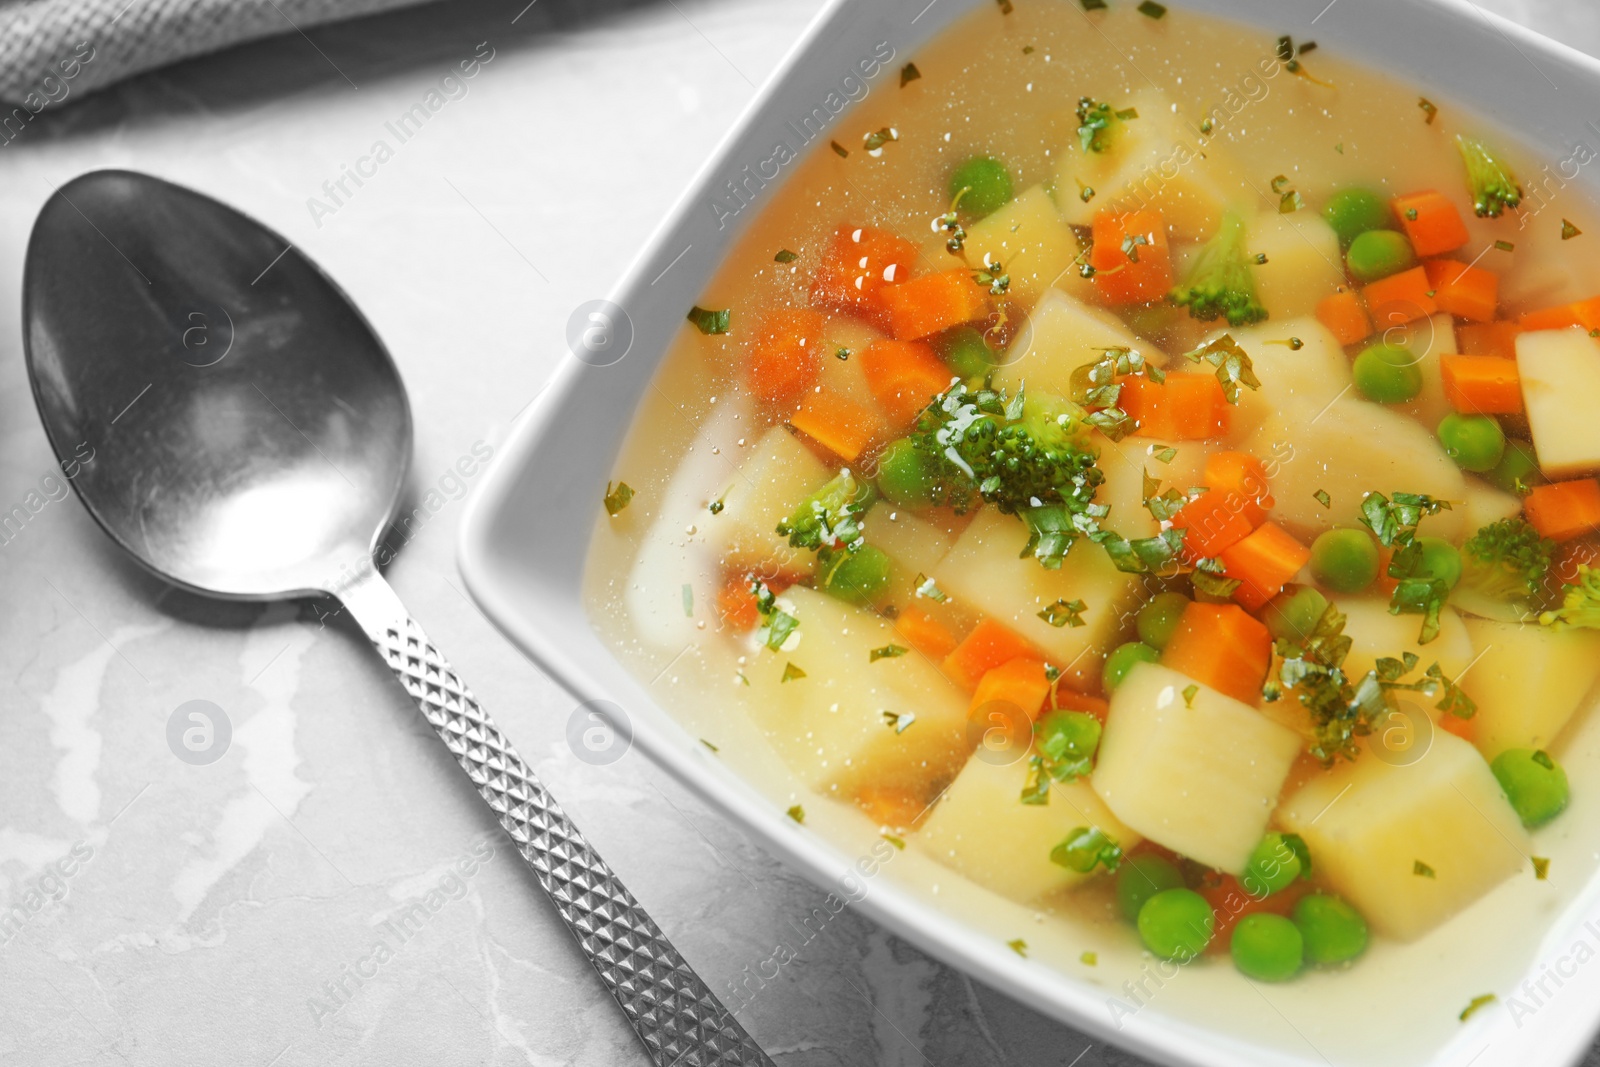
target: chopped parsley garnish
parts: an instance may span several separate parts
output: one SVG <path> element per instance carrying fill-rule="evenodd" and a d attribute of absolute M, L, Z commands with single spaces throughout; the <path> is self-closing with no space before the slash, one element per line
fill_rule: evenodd
<path fill-rule="evenodd" d="M 719 746 L 704 738 L 700 738 L 700 743 L 713 753 L 721 752 Z"/>
<path fill-rule="evenodd" d="M 1049 857 L 1052 863 L 1080 873 L 1089 873 L 1097 866 L 1103 866 L 1107 871 L 1114 872 L 1120 865 L 1123 854 L 1116 842 L 1099 827 L 1076 827 L 1061 843 L 1051 850 Z"/>
<path fill-rule="evenodd" d="M 725 506 L 724 500 L 720 498 L 710 502 L 707 506 L 709 512 L 713 515 L 719 514 L 724 510 Z"/>
<path fill-rule="evenodd" d="M 1556 767 L 1548 753 L 1541 749 L 1534 752 L 1531 758 L 1533 762 L 1548 770 L 1552 770 Z"/>
<path fill-rule="evenodd" d="M 1228 601 L 1241 584 L 1241 580 L 1224 577 L 1226 566 L 1220 558 L 1204 558 L 1196 561 L 1195 569 L 1191 575 L 1192 584 L 1197 595 L 1219 601 Z"/>
<path fill-rule="evenodd" d="M 1287 175 L 1278 174 L 1271 182 L 1272 192 L 1279 197 L 1278 209 L 1280 214 L 1287 214 L 1301 210 L 1304 206 L 1304 199 L 1289 183 Z"/>
<path fill-rule="evenodd" d="M 1491 993 L 1475 996 L 1459 1015 L 1459 1019 L 1464 1022 L 1483 1007 L 1497 1000 L 1496 994 Z"/>
<path fill-rule="evenodd" d="M 1160 462 L 1166 464 L 1170 463 L 1177 456 L 1177 450 L 1175 447 L 1167 446 L 1154 453 L 1154 458 Z"/>
<path fill-rule="evenodd" d="M 778 251 L 774 257 L 774 261 L 778 263 L 789 263 L 799 259 L 798 254 L 785 248 Z"/>
<path fill-rule="evenodd" d="M 1139 262 L 1138 248 L 1142 245 L 1147 245 L 1151 243 L 1149 237 L 1142 233 L 1129 233 L 1124 236 L 1120 248 L 1129 261 L 1135 263 Z"/>
<path fill-rule="evenodd" d="M 775 595 L 764 582 L 752 581 L 749 588 L 757 601 L 757 608 L 765 633 L 763 642 L 768 649 L 778 651 L 799 626 L 799 620 L 777 606 Z"/>
<path fill-rule="evenodd" d="M 1085 203 L 1091 202 L 1096 194 L 1094 188 L 1079 182 L 1079 196 L 1081 201 Z"/>
<path fill-rule="evenodd" d="M 1092 951 L 1084 951 L 1080 956 L 1080 963 L 1089 966 L 1097 966 L 1097 954 Z"/>
<path fill-rule="evenodd" d="M 886 126 L 864 136 L 863 145 L 864 150 L 870 153 L 879 152 L 885 144 L 898 140 L 898 133 L 896 129 Z"/>
<path fill-rule="evenodd" d="M 1098 10 L 1107 10 L 1108 6 L 1105 0 L 1080 0 L 1081 7 L 1086 12 Z"/>
<path fill-rule="evenodd" d="M 1176 488 L 1171 488 L 1162 493 L 1160 489 L 1161 481 L 1151 476 L 1146 468 L 1143 473 L 1142 504 L 1158 523 L 1170 522 L 1183 507 L 1191 501 L 1193 495 L 1199 495 L 1199 490 L 1193 490 L 1192 494 Z"/>
<path fill-rule="evenodd" d="M 1115 381 L 1117 377 L 1142 374 L 1154 384 L 1165 382 L 1165 374 L 1155 365 L 1146 361 L 1139 353 L 1119 347 L 1105 349 L 1101 360 L 1075 368 L 1070 378 L 1073 401 L 1093 410 L 1087 417 L 1088 422 L 1114 441 L 1120 440 L 1136 428 L 1134 422 L 1119 406 L 1122 386 Z"/>
<path fill-rule="evenodd" d="M 1054 603 L 1037 613 L 1038 617 L 1052 626 L 1058 628 L 1069 625 L 1075 628 L 1087 625 L 1080 615 L 1087 607 L 1082 599 L 1075 599 L 1070 602 L 1064 599 L 1057 599 Z"/>
<path fill-rule="evenodd" d="M 1547 880 L 1550 863 L 1550 858 L 1535 856 L 1531 858 L 1536 880 Z"/>
<path fill-rule="evenodd" d="M 914 712 L 899 713 L 889 710 L 882 710 L 881 715 L 883 720 L 897 735 L 902 733 L 917 720 Z"/>
<path fill-rule="evenodd" d="M 892 846 L 898 850 L 904 850 L 906 844 L 903 838 L 893 834 L 887 833 L 883 833 L 879 836 Z"/>
<path fill-rule="evenodd" d="M 1426 877 L 1432 879 L 1436 878 L 1436 873 L 1432 867 L 1420 860 L 1414 860 L 1413 873 L 1415 876 Z"/>
<path fill-rule="evenodd" d="M 1563 218 L 1562 222 L 1561 237 L 1563 241 L 1569 240 L 1577 236 L 1581 235 L 1582 231 L 1567 219 Z"/>
<path fill-rule="evenodd" d="M 1186 708 L 1192 709 L 1194 698 L 1198 695 L 1199 691 L 1198 685 L 1192 684 L 1185 687 L 1181 692 L 1184 699 Z"/>
<path fill-rule="evenodd" d="M 1424 113 L 1426 124 L 1432 125 L 1438 113 L 1438 107 L 1425 97 L 1419 97 L 1418 106 Z"/>
<path fill-rule="evenodd" d="M 805 671 L 791 662 L 786 662 L 782 675 L 780 679 L 780 683 L 785 683 L 792 680 L 798 680 L 803 679 L 808 676 Z"/>
<path fill-rule="evenodd" d="M 890 644 L 882 647 L 871 649 L 869 653 L 869 663 L 888 658 L 895 658 L 906 655 L 909 649 L 894 644 Z"/>
<path fill-rule="evenodd" d="M 1154 20 L 1161 20 L 1167 13 L 1167 8 L 1154 0 L 1142 0 L 1137 9 L 1142 14 Z"/>
<path fill-rule="evenodd" d="M 907 63 L 902 68 L 900 74 L 900 85 L 902 88 L 911 82 L 921 78 L 921 74 L 915 63 Z"/>
<path fill-rule="evenodd" d="M 841 361 L 847 361 L 853 353 L 848 347 L 841 346 L 836 349 L 834 354 L 837 359 Z"/>
<path fill-rule="evenodd" d="M 1495 249 L 1505 252 L 1513 252 L 1515 248 L 1514 243 L 1504 240 L 1497 240 L 1494 244 Z"/>
<path fill-rule="evenodd" d="M 1395 493 L 1392 500 L 1379 493 L 1372 493 L 1362 502 L 1362 523 L 1372 530 L 1381 545 L 1395 549 L 1386 574 L 1398 582 L 1391 596 L 1390 609 L 1392 614 L 1418 614 L 1424 617 L 1419 639 L 1420 644 L 1429 643 L 1438 636 L 1440 613 L 1451 587 L 1428 570 L 1422 546 L 1416 539 L 1417 525 L 1424 518 L 1452 508 L 1449 502 L 1418 494 Z"/>
<path fill-rule="evenodd" d="M 1300 75 L 1317 84 L 1327 87 L 1333 87 L 1328 83 L 1313 77 L 1304 68 L 1299 57 L 1314 51 L 1318 47 L 1315 41 L 1307 41 L 1297 46 L 1289 35 L 1278 37 L 1276 50 L 1278 58 L 1285 63 L 1285 69 L 1294 74 Z"/>
<path fill-rule="evenodd" d="M 1497 152 L 1483 141 L 1458 135 L 1456 141 L 1467 172 L 1468 184 L 1476 216 L 1481 217 L 1499 217 L 1505 209 L 1515 209 L 1520 205 L 1523 195 L 1521 187 L 1509 166 Z"/>
<path fill-rule="evenodd" d="M 1323 508 L 1327 509 L 1331 507 L 1331 495 L 1325 490 L 1319 489 L 1313 493 L 1314 500 L 1315 498 Z"/>
<path fill-rule="evenodd" d="M 1027 959 L 1027 943 L 1024 939 L 1016 938 L 1006 942 L 1007 946 L 1011 949 L 1018 955 Z M 1104 6 L 1103 0 L 1083 0 L 1086 10 L 1091 2 L 1097 4 Z"/>
<path fill-rule="evenodd" d="M 848 150 L 846 149 L 835 140 L 830 140 L 830 148 L 841 158 L 847 158 L 849 154 Z"/>
<path fill-rule="evenodd" d="M 618 481 L 614 489 L 608 480 L 606 493 L 603 498 L 604 505 L 609 515 L 614 517 L 628 506 L 634 496 L 634 490 L 625 482 Z"/>
<path fill-rule="evenodd" d="M 704 335 L 726 334 L 731 324 L 731 309 L 710 310 L 695 306 L 687 313 L 687 319 Z"/>
<path fill-rule="evenodd" d="M 1010 280 L 1009 275 L 1003 272 L 1003 266 L 998 262 L 991 262 L 980 268 L 974 269 L 972 273 L 973 280 L 980 285 L 986 286 L 991 294 L 996 296 L 1003 295 L 1009 290 Z"/>
<path fill-rule="evenodd" d="M 805 820 L 805 812 L 802 805 L 796 804 L 787 809 L 786 815 L 798 824 L 803 824 Z"/>
<path fill-rule="evenodd" d="M 1117 123 L 1138 117 L 1135 109 L 1114 110 L 1109 103 L 1082 96 L 1077 104 L 1078 132 L 1081 147 L 1085 153 L 1102 153 L 1108 151 Z"/>
<path fill-rule="evenodd" d="M 916 575 L 914 583 L 914 595 L 932 600 L 936 603 L 942 603 L 948 600 L 948 596 L 937 586 L 935 580 L 920 573 Z"/>
<path fill-rule="evenodd" d="M 1221 384 L 1227 401 L 1231 404 L 1238 405 L 1241 394 L 1241 385 L 1253 390 L 1259 389 L 1261 384 L 1254 372 L 1251 357 L 1228 333 L 1184 354 L 1185 358 L 1197 363 L 1203 360 L 1216 368 L 1216 377 Z"/>

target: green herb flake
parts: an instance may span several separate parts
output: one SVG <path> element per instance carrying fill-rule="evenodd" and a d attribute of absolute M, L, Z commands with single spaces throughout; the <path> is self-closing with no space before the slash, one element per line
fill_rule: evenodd
<path fill-rule="evenodd" d="M 864 136 L 863 143 L 864 150 L 870 153 L 878 153 L 886 143 L 898 140 L 898 133 L 896 129 L 886 126 Z"/>
<path fill-rule="evenodd" d="M 725 509 L 725 504 L 723 500 L 719 498 L 710 502 L 707 507 L 709 512 L 713 515 L 719 514 Z"/>
<path fill-rule="evenodd" d="M 888 658 L 895 658 L 906 655 L 909 649 L 894 644 L 890 644 L 882 647 L 871 649 L 869 653 L 869 663 Z"/>
<path fill-rule="evenodd" d="M 694 598 L 692 586 L 689 584 L 682 585 L 682 601 L 684 613 L 686 617 L 693 617 Z"/>
<path fill-rule="evenodd" d="M 1260 389 L 1261 383 L 1254 373 L 1252 359 L 1230 334 L 1225 334 L 1212 341 L 1185 353 L 1185 357 L 1195 363 L 1207 362 L 1216 368 L 1216 377 L 1221 384 L 1227 401 L 1231 404 L 1238 405 L 1241 395 L 1241 385 L 1253 390 Z"/>
<path fill-rule="evenodd" d="M 920 71 L 914 63 L 907 63 L 902 68 L 900 74 L 900 85 L 902 88 L 914 81 L 918 80 L 922 77 Z"/>
<path fill-rule="evenodd" d="M 1413 871 L 1413 875 L 1434 879 L 1436 878 L 1436 872 L 1432 867 L 1420 860 L 1414 860 Z"/>
<path fill-rule="evenodd" d="M 1214 131 L 1214 124 L 1212 118 L 1208 117 L 1202 121 L 1199 127 L 1199 131 L 1202 136 L 1208 136 Z"/>
<path fill-rule="evenodd" d="M 1438 113 L 1438 107 L 1425 97 L 1419 97 L 1418 106 L 1423 112 L 1426 118 L 1426 124 L 1432 125 Z"/>
<path fill-rule="evenodd" d="M 834 354 L 837 359 L 841 361 L 847 361 L 853 353 L 848 347 L 841 346 L 836 349 Z"/>
<path fill-rule="evenodd" d="M 1312 495 L 1324 509 L 1331 508 L 1331 496 L 1325 489 L 1317 489 Z"/>
<path fill-rule="evenodd" d="M 1090 951 L 1084 951 L 1080 956 L 1080 963 L 1087 966 L 1096 966 L 1098 961 L 1096 952 Z"/>
<path fill-rule="evenodd" d="M 915 596 L 927 598 L 937 603 L 947 602 L 948 596 L 937 585 L 933 579 L 918 572 L 914 582 Z"/>
<path fill-rule="evenodd" d="M 613 490 L 612 483 L 608 481 L 606 493 L 603 498 L 604 505 L 609 515 L 614 517 L 626 508 L 634 497 L 634 491 L 626 482 L 618 481 Z"/>
<path fill-rule="evenodd" d="M 1561 232 L 1561 238 L 1563 241 L 1568 240 L 1580 235 L 1582 231 L 1567 219 L 1563 218 Z"/>
<path fill-rule="evenodd" d="M 1481 1008 L 1496 1001 L 1497 997 L 1491 993 L 1475 996 L 1459 1014 L 1459 1020 L 1465 1022 Z"/>
<path fill-rule="evenodd" d="M 1187 686 L 1181 691 L 1184 699 L 1186 708 L 1193 709 L 1193 702 L 1199 691 L 1198 685 L 1192 684 Z"/>
<path fill-rule="evenodd" d="M 714 753 L 720 752 L 719 746 L 704 738 L 700 738 L 699 740 L 701 744 Z"/>
<path fill-rule="evenodd" d="M 1536 750 L 1531 757 L 1532 761 L 1544 768 L 1548 770 L 1554 770 L 1555 764 L 1549 755 L 1544 750 Z"/>
<path fill-rule="evenodd" d="M 914 712 L 899 713 L 889 710 L 883 710 L 880 714 L 885 724 L 891 728 L 897 735 L 901 734 L 915 722 L 916 716 Z"/>
<path fill-rule="evenodd" d="M 736 676 L 739 682 L 746 687 L 750 686 L 750 683 L 743 671 L 737 671 Z"/>
<path fill-rule="evenodd" d="M 1027 45 L 1022 48 L 1022 53 L 1025 55 L 1031 55 L 1035 50 L 1032 45 Z"/>
<path fill-rule="evenodd" d="M 1027 959 L 1027 942 L 1021 938 L 1016 938 L 1006 942 L 1007 946 L 1018 955 Z M 1100 3 L 1103 7 L 1101 0 L 1084 0 L 1086 8 L 1090 2 Z"/>
<path fill-rule="evenodd" d="M 1086 874 L 1094 870 L 1096 866 L 1103 866 L 1107 871 L 1116 872 L 1124 853 L 1113 839 L 1098 827 L 1081 826 L 1074 829 L 1057 845 L 1051 850 L 1049 858 L 1052 863 L 1076 872 Z"/>
<path fill-rule="evenodd" d="M 1531 860 L 1536 879 L 1542 881 L 1548 879 L 1549 866 L 1551 862 L 1550 858 L 1534 856 Z"/>
<path fill-rule="evenodd" d="M 1060 628 L 1066 626 L 1077 628 L 1087 625 L 1080 615 L 1087 608 L 1083 600 L 1077 599 L 1070 601 L 1059 599 L 1036 615 L 1053 627 Z"/>
<path fill-rule="evenodd" d="M 1501 239 L 1494 242 L 1494 247 L 1498 250 L 1509 253 L 1514 251 L 1515 246 L 1512 242 Z"/>
<path fill-rule="evenodd" d="M 802 805 L 796 804 L 787 809 L 786 815 L 798 824 L 803 824 L 805 821 L 805 811 Z"/>
<path fill-rule="evenodd" d="M 1108 10 L 1108 5 L 1106 0 L 1080 0 L 1081 7 L 1085 12 L 1089 12 L 1099 10 Z"/>
<path fill-rule="evenodd" d="M 1008 15 L 1012 13 L 1013 7 L 1011 0 L 997 0 L 997 4 L 1002 15 Z"/>
<path fill-rule="evenodd" d="M 848 150 L 846 149 L 835 140 L 830 140 L 830 148 L 841 158 L 847 158 L 849 154 Z"/>
<path fill-rule="evenodd" d="M 889 833 L 883 833 L 879 836 L 885 841 L 898 850 L 904 850 L 906 846 L 904 839 L 896 835 Z"/>
<path fill-rule="evenodd" d="M 1161 20 L 1167 13 L 1167 8 L 1154 0 L 1144 0 L 1136 7 L 1140 13 L 1154 20 Z"/>
<path fill-rule="evenodd" d="M 1334 149 L 1336 153 L 1343 155 L 1344 153 L 1344 146 L 1343 142 L 1335 143 Z"/>
<path fill-rule="evenodd" d="M 728 333 L 731 322 L 731 309 L 710 310 L 695 306 L 687 313 L 687 318 L 703 335 L 716 335 Z"/>
<path fill-rule="evenodd" d="M 793 680 L 799 680 L 807 677 L 806 672 L 791 662 L 786 662 L 782 675 L 780 679 L 780 684 Z"/>
<path fill-rule="evenodd" d="M 1081 201 L 1087 203 L 1091 201 L 1096 194 L 1094 188 L 1080 183 L 1080 189 L 1079 196 Z"/>
<path fill-rule="evenodd" d="M 797 253 L 785 248 L 778 251 L 774 257 L 774 262 L 786 264 L 793 262 L 799 258 Z"/>
<path fill-rule="evenodd" d="M 1167 446 L 1153 453 L 1153 457 L 1158 461 L 1164 464 L 1170 464 L 1177 454 L 1177 449 L 1171 446 Z"/>

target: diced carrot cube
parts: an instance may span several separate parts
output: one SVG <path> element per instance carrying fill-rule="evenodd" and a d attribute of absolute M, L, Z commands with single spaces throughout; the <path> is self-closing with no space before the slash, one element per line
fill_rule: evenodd
<path fill-rule="evenodd" d="M 757 399 L 767 404 L 780 407 L 792 407 L 816 382 L 821 373 L 825 320 L 819 312 L 803 309 L 774 309 L 761 315 L 745 345 L 745 370 L 751 391 Z"/>
<path fill-rule="evenodd" d="M 1426 269 L 1420 266 L 1367 284 L 1362 292 L 1375 324 L 1381 329 L 1434 314 L 1438 310 Z"/>
<path fill-rule="evenodd" d="M 788 420 L 789 424 L 829 450 L 846 462 L 854 462 L 874 440 L 886 435 L 882 419 L 876 412 L 849 399 L 830 392 L 821 391 L 809 394 L 800 407 Z"/>
<path fill-rule="evenodd" d="M 1275 502 L 1271 494 L 1266 467 L 1259 458 L 1248 452 L 1225 450 L 1212 453 L 1206 459 L 1203 470 L 1204 483 L 1208 488 L 1236 496 L 1240 511 L 1253 527 L 1262 524 Z"/>
<path fill-rule="evenodd" d="M 1259 700 L 1272 654 L 1272 640 L 1267 627 L 1236 604 L 1210 604 L 1197 601 L 1188 605 L 1161 656 L 1162 664 L 1214 689 L 1252 706 Z"/>
<path fill-rule="evenodd" d="M 1186 562 L 1193 563 L 1201 559 L 1218 557 L 1223 550 L 1250 535 L 1255 528 L 1247 514 L 1248 502 L 1242 497 L 1225 489 L 1212 488 L 1186 504 L 1172 517 L 1173 526 L 1184 530 L 1183 557 Z"/>
<path fill-rule="evenodd" d="M 1352 290 L 1342 290 L 1322 299 L 1316 307 L 1316 317 L 1334 335 L 1341 345 L 1354 345 L 1373 334 L 1372 323 L 1360 295 Z"/>
<path fill-rule="evenodd" d="M 918 250 L 913 243 L 889 232 L 868 227 L 846 226 L 838 227 L 830 241 L 812 281 L 811 300 L 813 304 L 862 317 L 882 328 L 888 328 L 888 310 L 882 299 L 882 290 L 909 278 L 918 258 Z"/>
<path fill-rule="evenodd" d="M 919 276 L 897 285 L 886 287 L 880 292 L 888 310 L 890 331 L 896 340 L 919 340 L 952 327 L 984 318 L 990 311 L 989 296 L 964 267 Z"/>
<path fill-rule="evenodd" d="M 1520 316 L 1519 325 L 1525 330 L 1557 329 L 1578 326 L 1591 331 L 1600 329 L 1600 295 L 1589 299 L 1549 308 L 1527 312 Z"/>
<path fill-rule="evenodd" d="M 1044 661 L 1021 655 L 985 672 L 975 689 L 969 705 L 969 717 L 986 719 L 995 709 L 988 706 L 997 704 L 1017 708 L 1031 719 L 1037 718 L 1050 691 L 1051 683 L 1047 677 Z"/>
<path fill-rule="evenodd" d="M 949 387 L 953 374 L 927 343 L 919 341 L 900 341 L 881 339 L 871 343 L 858 354 L 867 384 L 885 415 L 896 429 L 904 429 L 913 424 L 932 399 Z"/>
<path fill-rule="evenodd" d="M 1136 424 L 1133 435 L 1159 438 L 1166 441 L 1201 440 L 1224 436 L 1228 430 L 1231 408 L 1217 379 L 1211 374 L 1171 374 L 1160 385 L 1142 376 L 1126 376 L 1116 379 L 1122 387 L 1119 397 L 1119 406 Z"/>
<path fill-rule="evenodd" d="M 984 618 L 964 637 L 960 643 L 944 660 L 943 669 L 950 678 L 969 692 L 974 690 L 983 676 L 991 669 L 1018 657 L 1044 658 L 1032 644 L 993 619 Z"/>
<path fill-rule="evenodd" d="M 1542 536 L 1554 541 L 1563 542 L 1600 528 L 1600 483 L 1590 477 L 1533 487 L 1524 501 L 1525 518 Z"/>
<path fill-rule="evenodd" d="M 877 826 L 900 830 L 912 829 L 929 805 L 928 801 L 917 792 L 904 787 L 869 784 L 858 788 L 855 797 L 855 803 Z"/>
<path fill-rule="evenodd" d="M 1470 236 L 1461 213 L 1449 199 L 1437 191 L 1429 190 L 1394 198 L 1390 204 L 1394 214 L 1417 254 L 1423 258 L 1453 251 L 1466 244 Z"/>
<path fill-rule="evenodd" d="M 1511 320 L 1481 323 L 1470 323 L 1459 326 L 1456 332 L 1458 344 L 1462 354 L 1478 356 L 1493 356 L 1515 360 L 1515 343 L 1517 336 L 1524 331 L 1522 326 Z"/>
<path fill-rule="evenodd" d="M 1434 300 L 1440 311 L 1478 322 L 1492 322 L 1497 309 L 1499 276 L 1491 271 L 1449 260 L 1435 259 L 1424 262 L 1424 268 L 1434 293 Z"/>
<path fill-rule="evenodd" d="M 1103 212 L 1095 217 L 1092 229 L 1093 248 L 1090 257 L 1096 291 L 1103 302 L 1112 305 L 1148 302 L 1165 298 L 1174 284 L 1165 224 L 1160 211 L 1138 210 L 1124 213 Z"/>
<path fill-rule="evenodd" d="M 894 623 L 895 630 L 913 649 L 933 660 L 943 660 L 958 646 L 958 639 L 943 623 L 915 605 L 908 605 L 898 613 Z"/>
<path fill-rule="evenodd" d="M 1440 370 L 1446 398 L 1458 412 L 1485 414 L 1514 414 L 1525 410 L 1517 362 L 1494 355 L 1466 355 L 1444 354 L 1440 356 Z"/>
<path fill-rule="evenodd" d="M 1224 577 L 1241 581 L 1233 595 L 1236 601 L 1250 610 L 1258 610 L 1281 591 L 1285 585 L 1306 565 L 1311 555 L 1310 549 L 1276 524 L 1267 522 L 1239 542 L 1223 550 L 1220 557 L 1225 567 Z"/>

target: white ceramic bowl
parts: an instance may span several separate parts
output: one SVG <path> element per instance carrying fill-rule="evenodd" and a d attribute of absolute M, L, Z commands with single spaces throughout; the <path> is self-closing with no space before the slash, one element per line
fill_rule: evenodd
<path fill-rule="evenodd" d="M 674 209 L 611 297 L 631 321 L 632 345 L 620 362 L 599 368 L 570 357 L 521 423 L 476 492 L 465 517 L 459 564 L 474 597 L 509 638 L 581 700 L 604 699 L 626 709 L 640 748 L 817 883 L 836 888 L 859 856 L 798 827 L 774 804 L 714 757 L 660 708 L 587 624 L 580 588 L 595 511 L 633 413 L 690 306 L 771 187 L 733 219 L 710 208 L 718 191 L 746 165 L 766 160 L 792 118 L 809 113 L 866 54 L 891 55 L 871 84 L 879 92 L 919 46 L 965 12 L 996 0 L 837 0 L 825 9 Z M 1600 62 L 1455 0 L 1166 0 L 1168 5 L 1226 17 L 1270 33 L 1314 37 L 1325 50 L 1401 75 L 1425 91 L 1462 102 L 1519 134 L 1538 159 L 1567 160 L 1576 142 L 1600 143 Z M 1119 989 L 1021 958 L 995 932 L 955 919 L 902 878 L 876 879 L 858 907 L 940 958 L 1056 1018 L 1159 1061 L 1217 1067 L 1263 1064 L 1358 1062 L 1320 1049 L 1324 1042 L 1265 996 L 1253 1008 L 1275 1039 L 1257 1043 L 1238 1037 L 1240 1027 L 1212 1026 L 1203 1008 L 1171 1013 L 1178 996 L 1114 1021 L 1107 1004 Z M 1600 879 L 1593 879 L 1544 920 L 1540 940 L 1494 982 L 1502 1003 L 1391 1058 L 1436 1067 L 1576 1063 L 1600 1022 L 1600 962 L 1587 962 L 1600 948 Z M 1346 984 L 1344 996 L 1405 997 L 1380 960 L 1366 960 L 1369 970 L 1319 977 Z M 1330 1007 L 1335 1027 L 1373 1025 L 1365 1011 Z M 1222 982 L 1223 967 L 1184 983 Z M 1248 987 L 1236 984 L 1230 996 L 1250 998 Z M 1577 177 L 1594 194 L 1594 174 Z"/>

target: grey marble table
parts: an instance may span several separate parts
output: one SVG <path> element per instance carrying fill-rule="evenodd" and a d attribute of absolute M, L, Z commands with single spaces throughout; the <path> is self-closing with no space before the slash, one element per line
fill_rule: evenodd
<path fill-rule="evenodd" d="M 605 855 L 714 986 L 756 962 L 823 898 L 633 753 L 608 768 L 581 764 L 563 741 L 571 701 L 518 655 L 467 600 L 452 561 L 462 495 L 556 363 L 569 310 L 605 292 L 818 7 L 818 0 L 463 0 L 260 43 L 141 78 L 100 95 L 48 109 L 0 144 L 0 514 L 24 510 L 0 538 L 0 905 L 0 1063 L 35 1065 L 587 1064 L 642 1064 L 633 1036 L 463 780 L 356 630 L 317 606 L 219 606 L 162 586 L 116 555 L 57 476 L 28 393 L 17 320 L 23 250 L 32 218 L 55 184 L 94 166 L 141 168 L 221 196 L 277 228 L 337 276 L 387 340 L 411 389 L 418 431 L 412 493 L 422 518 L 405 529 L 391 581 Z M 740 1014 L 780 1065 L 1135 1064 L 963 977 L 847 910 Z M 1484 6 L 1600 52 L 1600 16 L 1587 0 L 1486 0 Z M 177 758 L 168 721 L 194 699 L 220 708 L 232 736 L 213 736 L 209 765 Z M 458 61 L 478 55 L 484 66 L 401 145 L 385 127 L 433 92 Z M 334 184 L 382 139 L 394 149 L 359 186 Z"/>

